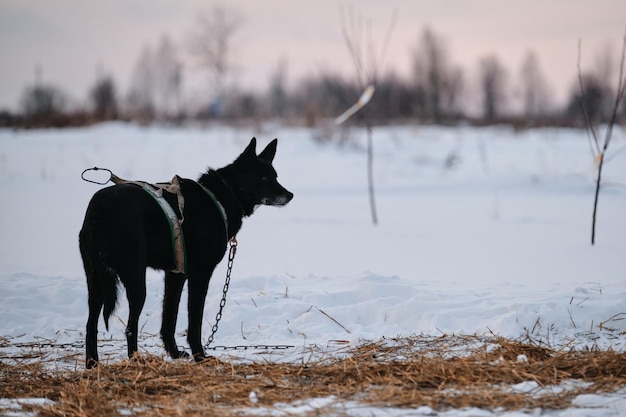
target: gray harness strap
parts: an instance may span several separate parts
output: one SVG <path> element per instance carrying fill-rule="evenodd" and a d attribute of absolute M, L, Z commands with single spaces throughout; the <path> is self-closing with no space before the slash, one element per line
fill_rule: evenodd
<path fill-rule="evenodd" d="M 134 181 L 122 179 L 111 173 L 111 181 L 116 184 L 133 184 L 139 186 L 152 197 L 159 205 L 167 219 L 170 227 L 174 259 L 176 267 L 172 272 L 186 273 L 186 250 L 182 228 L 182 224 L 184 220 L 184 199 L 180 187 L 180 180 L 177 175 L 168 183 L 162 183 L 152 184 L 141 181 Z M 200 184 L 198 184 L 211 199 L 217 207 L 225 226 L 226 234 L 226 240 L 228 240 L 228 225 L 226 213 L 223 207 L 210 190 Z M 163 196 L 163 191 L 176 195 L 181 218 L 179 219 L 174 210 Z"/>
<path fill-rule="evenodd" d="M 186 273 L 186 254 L 183 231 L 181 226 L 184 220 L 183 212 L 184 204 L 184 200 L 178 186 L 177 194 L 181 219 L 179 220 L 176 214 L 170 205 L 161 194 L 165 188 L 156 188 L 150 184 L 143 184 L 142 189 L 152 196 L 160 206 L 168 220 L 172 239 L 173 253 L 176 267 L 172 272 Z M 173 182 L 178 179 L 175 176 Z"/>

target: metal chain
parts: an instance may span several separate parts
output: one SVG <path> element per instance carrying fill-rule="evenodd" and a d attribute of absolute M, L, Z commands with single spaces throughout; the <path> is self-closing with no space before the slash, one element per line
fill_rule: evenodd
<path fill-rule="evenodd" d="M 292 345 L 246 345 L 226 346 L 218 345 L 211 347 L 207 347 L 208 350 L 219 351 L 228 351 L 232 350 L 236 351 L 247 350 L 287 350 L 296 347 Z"/>
<path fill-rule="evenodd" d="M 8 343 L 0 345 L 0 350 L 5 348 L 36 349 L 43 349 L 47 348 L 54 349 L 85 349 L 85 342 L 79 341 L 66 343 L 60 342 L 30 342 Z M 228 351 L 233 350 L 237 351 L 244 350 L 286 350 L 294 348 L 294 345 L 267 345 L 240 345 L 230 346 L 218 345 L 210 347 L 206 347 L 207 350 L 220 351 Z M 99 347 L 114 347 L 125 342 L 122 340 L 117 340 L 116 343 L 99 343 Z M 155 347 L 158 345 L 149 345 Z"/>
<path fill-rule="evenodd" d="M 233 263 L 237 249 L 237 242 L 236 237 L 233 237 L 230 242 L 227 270 L 225 282 L 223 289 L 223 294 L 220 302 L 220 306 L 215 318 L 215 322 L 212 327 L 212 331 L 204 348 L 215 351 L 220 350 L 286 350 L 296 347 L 291 345 L 248 345 L 226 346 L 216 346 L 210 347 L 218 330 L 218 326 L 226 303 L 226 299 L 231 277 Z"/>
<path fill-rule="evenodd" d="M 238 243 L 235 236 L 230 240 L 230 244 L 226 276 L 222 297 L 220 302 L 220 306 L 215 318 L 215 322 L 212 328 L 212 332 L 205 346 L 205 349 L 209 347 L 213 341 L 216 333 L 217 333 L 220 320 L 221 320 L 224 307 L 225 307 L 227 294 L 229 287 L 234 259 L 236 254 L 237 248 Z"/>

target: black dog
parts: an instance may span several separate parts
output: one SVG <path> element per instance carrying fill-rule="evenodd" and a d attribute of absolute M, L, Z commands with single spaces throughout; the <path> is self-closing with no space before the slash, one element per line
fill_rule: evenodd
<path fill-rule="evenodd" d="M 162 193 L 179 218 L 184 218 L 182 225 L 186 254 L 185 273 L 171 272 L 176 269 L 170 225 L 164 211 L 152 196 L 136 184 L 118 184 L 98 191 L 90 201 L 79 237 L 81 254 L 87 278 L 89 313 L 86 329 L 86 366 L 90 368 L 98 364 L 97 333 L 98 320 L 103 307 L 106 327 L 116 304 L 118 280 L 125 286 L 129 307 L 129 316 L 126 331 L 129 358 L 137 351 L 138 322 L 146 297 L 145 271 L 149 267 L 166 271 L 161 336 L 168 354 L 174 358 L 187 357 L 186 353 L 178 350 L 174 336 L 180 298 L 184 282 L 188 280 L 188 325 L 187 340 L 196 361 L 206 358 L 201 343 L 201 332 L 204 304 L 210 279 L 214 269 L 224 256 L 228 242 L 240 229 L 243 217 L 250 216 L 258 205 L 284 206 L 293 198 L 293 194 L 277 183 L 277 174 L 271 164 L 276 153 L 277 139 L 273 140 L 260 154 L 256 154 L 256 139 L 253 138 L 245 150 L 232 164 L 217 170 L 209 170 L 200 176 L 199 180 L 180 179 L 180 190 L 184 200 L 184 211 L 180 213 L 176 194 Z"/>

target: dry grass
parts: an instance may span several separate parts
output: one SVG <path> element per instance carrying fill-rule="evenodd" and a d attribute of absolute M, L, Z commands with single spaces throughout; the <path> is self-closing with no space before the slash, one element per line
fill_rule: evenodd
<path fill-rule="evenodd" d="M 247 409 L 313 398 L 335 396 L 338 401 L 355 401 L 361 404 L 385 407 L 416 407 L 425 405 L 437 410 L 465 407 L 496 409 L 543 408 L 558 409 L 570 406 L 572 399 L 581 394 L 614 392 L 626 388 L 626 354 L 612 351 L 556 351 L 529 343 L 497 338 L 444 336 L 439 338 L 417 337 L 378 341 L 306 362 L 294 363 L 259 362 L 241 363 L 210 359 L 201 364 L 184 361 L 171 361 L 153 356 L 144 356 L 132 361 L 123 361 L 89 370 L 68 371 L 50 370 L 44 363 L 10 364 L 5 359 L 0 362 L 0 398 L 45 398 L 55 401 L 54 406 L 32 405 L 22 407 L 38 411 L 41 416 L 68 416 L 119 415 L 120 410 L 128 410 L 134 415 L 149 416 L 208 415 L 223 416 L 240 415 Z M 251 391 L 257 395 L 254 403 L 250 398 Z M 519 382 L 532 389 L 521 389 Z"/>

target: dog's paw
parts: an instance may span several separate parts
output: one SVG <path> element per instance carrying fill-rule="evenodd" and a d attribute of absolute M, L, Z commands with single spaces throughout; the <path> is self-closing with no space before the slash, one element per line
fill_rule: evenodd
<path fill-rule="evenodd" d="M 185 351 L 180 351 L 172 358 L 179 359 L 187 359 L 191 356 Z"/>
<path fill-rule="evenodd" d="M 199 352 L 201 353 L 197 353 L 193 354 L 193 359 L 197 362 L 202 362 L 207 359 L 207 356 L 203 353 L 205 352 Z"/>
<path fill-rule="evenodd" d="M 168 353 L 172 359 L 186 359 L 190 357 L 189 353 L 188 353 L 184 351 L 180 351 L 177 349 L 175 350 L 168 350 Z"/>

